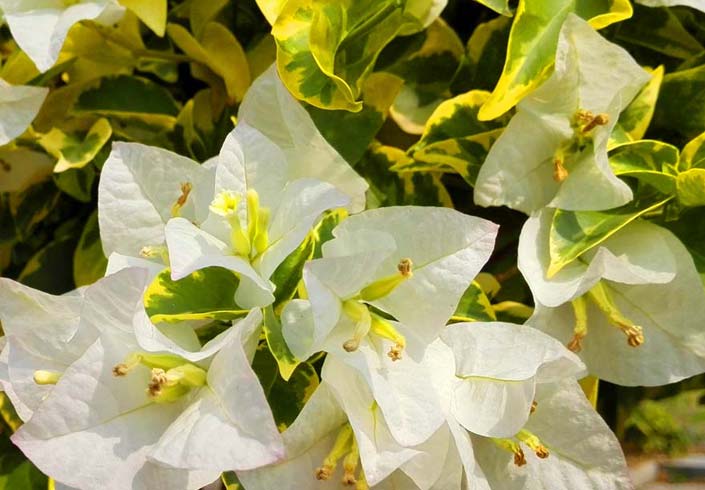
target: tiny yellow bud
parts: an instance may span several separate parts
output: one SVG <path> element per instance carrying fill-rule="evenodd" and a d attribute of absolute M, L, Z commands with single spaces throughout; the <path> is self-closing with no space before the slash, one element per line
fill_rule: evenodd
<path fill-rule="evenodd" d="M 209 209 L 216 214 L 225 217 L 229 217 L 236 214 L 240 199 L 239 195 L 231 191 L 225 190 L 218 193 L 210 204 Z"/>

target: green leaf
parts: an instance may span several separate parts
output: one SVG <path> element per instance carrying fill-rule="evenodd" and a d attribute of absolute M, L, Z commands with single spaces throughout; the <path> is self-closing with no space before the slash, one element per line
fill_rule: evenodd
<path fill-rule="evenodd" d="M 704 132 L 686 144 L 681 153 L 681 157 L 679 167 L 680 170 L 686 170 L 692 168 L 705 168 L 705 132 Z"/>
<path fill-rule="evenodd" d="M 77 200 L 86 203 L 92 200 L 92 193 L 93 185 L 96 175 L 95 169 L 92 165 L 81 168 L 74 168 L 58 173 L 54 174 L 54 181 L 57 187 L 62 191 Z"/>
<path fill-rule="evenodd" d="M 362 98 L 364 102 L 363 108 L 358 112 L 352 112 L 344 110 L 326 110 L 310 105 L 306 107 L 316 126 L 329 143 L 343 156 L 347 162 L 354 164 L 361 159 L 365 151 L 383 124 L 402 84 L 402 80 L 395 76 L 381 72 L 372 74 L 366 79 L 362 94 Z"/>
<path fill-rule="evenodd" d="M 401 160 L 390 169 L 399 173 L 415 172 L 456 172 L 470 184 L 474 185 L 480 168 L 486 157 L 490 147 L 501 133 L 501 126 L 507 122 L 508 118 L 501 118 L 492 122 L 479 121 L 477 117 L 479 109 L 489 96 L 489 92 L 474 90 L 448 100 L 439 105 L 427 121 L 425 130 L 418 143 L 409 150 L 410 159 Z"/>
<path fill-rule="evenodd" d="M 0 192 L 22 192 L 33 185 L 45 180 L 52 173 L 54 165 L 54 161 L 43 152 L 35 151 L 23 147 L 7 145 L 0 148 Z"/>
<path fill-rule="evenodd" d="M 487 91 L 474 90 L 447 100 L 438 106 L 427 122 L 420 140 L 413 148 L 418 151 L 429 145 L 447 140 L 461 138 L 478 134 L 501 128 L 508 123 L 508 118 L 488 122 L 478 120 L 478 113 L 481 106 L 486 102 L 490 95 Z"/>
<path fill-rule="evenodd" d="M 333 238 L 333 231 L 348 215 L 347 211 L 341 208 L 341 209 L 327 211 L 314 230 L 311 231 L 310 235 L 314 241 L 315 245 L 313 256 L 313 258 L 322 258 L 322 245 Z"/>
<path fill-rule="evenodd" d="M 275 314 L 271 305 L 264 309 L 264 320 L 263 329 L 269 350 L 275 359 L 278 366 L 280 375 L 285 381 L 289 380 L 292 374 L 301 361 L 296 358 L 290 350 L 284 339 L 280 321 Z"/>
<path fill-rule="evenodd" d="M 169 36 L 180 49 L 196 62 L 200 63 L 209 69 L 223 80 L 228 97 L 233 101 L 241 101 L 251 82 L 249 66 L 244 50 L 233 34 L 224 26 L 217 22 L 210 22 L 205 25 L 200 41 L 196 39 L 183 27 L 177 24 L 169 24 L 166 29 Z M 193 75 L 200 79 L 199 70 L 194 70 Z"/>
<path fill-rule="evenodd" d="M 398 38 L 383 53 L 384 59 L 377 68 L 395 74 L 405 81 L 402 91 L 392 107 L 391 113 L 396 123 L 406 132 L 412 134 L 421 134 L 428 118 L 437 105 L 446 98 L 451 85 L 464 57 L 464 47 L 456 32 L 441 19 L 437 19 L 425 30 L 415 35 Z"/>
<path fill-rule="evenodd" d="M 338 2 L 320 2 L 309 0 L 290 0 L 280 9 L 272 28 L 272 33 L 277 43 L 277 67 L 283 82 L 295 97 L 317 107 L 325 109 L 342 109 L 356 112 L 362 108 L 361 94 L 364 80 L 371 71 L 380 52 L 397 34 L 402 27 L 419 21 L 404 15 L 404 3 L 397 0 L 346 0 Z"/>
<path fill-rule="evenodd" d="M 630 176 L 651 185 L 664 194 L 671 195 L 675 194 L 676 179 L 675 174 L 679 160 L 679 152 L 677 148 L 669 144 L 653 140 L 641 140 L 614 147 L 609 154 L 609 162 L 616 176 Z"/>
<path fill-rule="evenodd" d="M 679 203 L 686 207 L 705 206 L 705 169 L 701 168 L 692 168 L 679 174 L 676 181 L 677 195 Z"/>
<path fill-rule="evenodd" d="M 363 158 L 355 167 L 356 171 L 368 181 L 370 187 L 367 193 L 367 208 L 409 204 L 452 207 L 452 201 L 441 180 L 442 173 L 438 172 L 423 173 L 419 172 L 403 172 L 397 173 L 391 170 L 414 161 L 399 148 L 374 143 L 368 150 Z"/>
<path fill-rule="evenodd" d="M 73 280 L 73 268 L 71 259 L 77 243 L 79 230 L 75 229 L 69 234 L 58 237 L 42 248 L 28 261 L 17 279 L 27 286 L 53 294 L 62 294 L 75 288 Z"/>
<path fill-rule="evenodd" d="M 695 68 L 671 73 L 665 75 L 658 100 L 652 124 L 652 130 L 666 136 L 674 135 L 675 139 L 688 140 L 696 137 L 705 130 L 705 64 Z"/>
<path fill-rule="evenodd" d="M 510 34 L 506 60 L 502 74 L 492 94 L 480 110 L 479 116 L 480 120 L 490 120 L 498 117 L 516 105 L 518 101 L 548 78 L 553 66 L 560 29 L 569 13 L 573 12 L 590 21 L 591 25 L 598 29 L 630 17 L 632 13 L 632 7 L 628 0 L 599 1 L 587 0 L 520 0 Z"/>
<path fill-rule="evenodd" d="M 685 28 L 672 10 L 668 8 L 651 8 L 635 5 L 635 14 L 631 19 L 621 24 L 615 36 L 619 41 L 637 46 L 644 47 L 667 56 L 685 60 L 702 52 L 704 48 Z"/>
<path fill-rule="evenodd" d="M 242 317 L 248 313 L 235 303 L 234 296 L 239 283 L 237 276 L 230 270 L 218 267 L 208 267 L 195 272 L 180 280 L 174 282 L 171 278 L 171 271 L 167 268 L 157 276 L 145 291 L 144 300 L 146 310 L 153 323 L 208 319 L 221 320 L 230 320 Z"/>
<path fill-rule="evenodd" d="M 511 19 L 507 17 L 497 17 L 476 27 L 466 45 L 466 53 L 463 63 L 454 79 L 452 89 L 453 93 L 466 92 L 473 89 L 492 90 L 501 76 L 512 23 Z"/>
<path fill-rule="evenodd" d="M 260 345 L 253 361 L 253 368 L 258 375 L 278 427 L 282 431 L 292 424 L 304 406 L 319 384 L 318 374 L 310 363 L 303 362 L 298 365 L 289 380 L 284 380 L 278 372 L 276 362 L 271 353 L 265 346 Z"/>
<path fill-rule="evenodd" d="M 122 75 L 105 77 L 90 85 L 88 89 L 81 93 L 73 107 L 73 112 L 80 114 L 87 113 L 124 120 L 136 119 L 145 123 L 170 128 L 175 124 L 178 107 L 168 90 L 161 86 L 144 78 Z"/>
<path fill-rule="evenodd" d="M 210 21 L 214 20 L 219 13 L 229 4 L 228 0 L 211 0 L 207 2 L 193 1 L 190 5 L 189 18 L 191 29 L 196 38 L 200 38 L 202 35 L 205 27 Z"/>
<path fill-rule="evenodd" d="M 426 172 L 430 171 L 445 172 L 451 171 L 460 175 L 470 186 L 474 186 L 481 166 L 485 159 L 491 146 L 501 135 L 502 129 L 465 137 L 450 139 L 431 144 L 413 153 L 413 162 L 393 166 L 392 170 L 402 173 L 407 172 Z"/>
<path fill-rule="evenodd" d="M 0 489 L 15 490 L 23 490 L 46 489 L 48 482 L 48 478 L 38 470 L 6 436 L 0 434 Z"/>
<path fill-rule="evenodd" d="M 67 134 L 58 128 L 54 128 L 48 133 L 41 136 L 38 142 L 47 152 L 58 159 L 54 171 L 58 173 L 71 169 L 79 169 L 90 163 L 98 153 L 109 140 L 112 134 L 112 129 L 107 119 L 101 118 L 93 124 L 85 135 L 75 134 Z"/>
<path fill-rule="evenodd" d="M 548 278 L 552 277 L 564 267 L 589 250 L 597 246 L 625 226 L 639 217 L 661 207 L 672 198 L 668 198 L 644 203 L 634 201 L 622 207 L 606 211 L 573 211 L 557 210 L 553 217 L 549 239 L 550 256 L 551 260 L 547 273 Z"/>
<path fill-rule="evenodd" d="M 646 132 L 652 119 L 664 74 L 664 67 L 661 65 L 652 71 L 652 79 L 642 88 L 640 92 L 621 114 L 620 113 L 618 124 L 628 135 L 633 140 L 638 140 L 642 139 Z"/>
<path fill-rule="evenodd" d="M 473 282 L 464 293 L 453 316 L 451 317 L 451 321 L 475 321 L 488 322 L 497 320 L 495 313 L 489 299 L 484 292 L 481 287 L 477 282 Z"/>
<path fill-rule="evenodd" d="M 177 123 L 174 130 L 173 138 L 177 152 L 189 155 L 196 161 L 203 161 L 218 154 L 224 140 L 233 127 L 233 123 L 230 117 L 230 112 L 225 107 L 226 102 L 224 93 L 220 93 L 209 88 L 201 90 L 190 100 L 185 104 L 177 119 Z"/>
<path fill-rule="evenodd" d="M 284 304 L 293 298 L 303 273 L 303 269 L 306 262 L 312 258 L 314 253 L 316 244 L 313 236 L 309 234 L 300 246 L 289 255 L 276 269 L 273 273 L 270 279 L 276 286 L 274 294 L 275 299 L 274 304 L 275 311 L 279 313 Z"/>
<path fill-rule="evenodd" d="M 702 210 L 697 208 L 691 208 L 685 210 L 679 217 L 679 219 L 674 221 L 664 220 L 658 224 L 667 228 L 677 236 L 690 253 L 693 259 L 696 268 L 700 275 L 702 281 L 705 286 L 705 221 L 703 218 Z"/>
<path fill-rule="evenodd" d="M 23 423 L 17 414 L 8 396 L 4 393 L 0 393 L 0 415 L 2 419 L 9 429 L 14 433 Z"/>
<path fill-rule="evenodd" d="M 167 0 L 118 0 L 121 4 L 134 12 L 138 17 L 143 22 L 156 34 L 161 37 L 164 36 L 166 26 L 167 12 Z"/>
<path fill-rule="evenodd" d="M 32 186 L 23 192 L 18 194 L 12 194 L 10 198 L 10 207 L 14 220 L 17 233 L 22 240 L 29 239 L 32 235 L 35 229 L 49 214 L 56 206 L 60 197 L 60 192 L 51 179 Z"/>
<path fill-rule="evenodd" d="M 86 223 L 73 256 L 73 273 L 74 281 L 77 287 L 85 286 L 91 284 L 104 276 L 107 265 L 107 260 L 103 252 L 98 223 L 97 210 L 91 214 Z"/>

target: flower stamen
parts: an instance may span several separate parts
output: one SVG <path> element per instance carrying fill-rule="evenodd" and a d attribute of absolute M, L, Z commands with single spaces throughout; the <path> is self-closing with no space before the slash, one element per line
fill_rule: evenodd
<path fill-rule="evenodd" d="M 645 342 L 645 337 L 641 326 L 636 325 L 621 313 L 614 302 L 606 286 L 600 282 L 587 293 L 588 298 L 606 315 L 609 321 L 626 335 L 628 345 L 632 347 L 638 347 Z"/>
<path fill-rule="evenodd" d="M 192 184 L 188 182 L 181 183 L 181 194 L 175 203 L 172 205 L 171 212 L 172 217 L 179 217 L 181 214 L 181 210 L 186 203 L 192 189 Z"/>
<path fill-rule="evenodd" d="M 504 450 L 513 454 L 514 456 L 514 464 L 520 467 L 526 465 L 525 455 L 523 451 L 518 442 L 512 439 L 500 438 L 491 438 L 492 441 L 499 447 Z"/>
<path fill-rule="evenodd" d="M 324 460 L 322 465 L 316 469 L 314 475 L 317 480 L 329 480 L 336 468 L 339 460 L 351 451 L 351 446 L 354 439 L 352 428 L 349 424 L 345 424 L 341 429 L 337 436 L 332 448 Z"/>
<path fill-rule="evenodd" d="M 543 445 L 541 441 L 537 436 L 530 432 L 524 429 L 523 429 L 517 433 L 516 437 L 534 451 L 538 458 L 544 459 L 547 458 L 550 454 L 548 449 Z"/>

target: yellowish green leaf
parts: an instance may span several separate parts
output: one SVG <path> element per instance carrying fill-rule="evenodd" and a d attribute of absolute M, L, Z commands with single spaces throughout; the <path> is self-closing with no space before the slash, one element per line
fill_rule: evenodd
<path fill-rule="evenodd" d="M 121 4 L 129 9 L 136 14 L 138 18 L 156 34 L 161 37 L 164 36 L 166 26 L 167 14 L 167 0 L 119 0 Z M 212 3 L 210 2 L 196 2 L 199 3 Z"/>
<path fill-rule="evenodd" d="M 249 67 L 244 50 L 233 34 L 224 26 L 217 22 L 210 22 L 205 25 L 200 42 L 188 30 L 177 24 L 168 24 L 167 32 L 176 45 L 191 58 L 209 69 L 223 80 L 229 98 L 235 101 L 241 101 L 251 82 Z M 193 76 L 200 72 L 196 71 Z"/>
<path fill-rule="evenodd" d="M 396 76 L 381 71 L 370 75 L 365 81 L 362 96 L 364 103 L 362 110 L 358 112 L 353 112 L 342 110 L 325 110 L 309 105 L 307 109 L 317 127 L 326 139 L 349 163 L 354 164 L 359 160 L 382 126 L 397 95 L 402 84 L 402 80 Z"/>
<path fill-rule="evenodd" d="M 489 322 L 497 320 L 496 316 L 489 299 L 478 282 L 473 282 L 466 290 L 461 298 L 456 310 L 452 316 L 450 321 L 457 322 L 465 322 L 472 321 Z"/>
<path fill-rule="evenodd" d="M 677 167 L 680 157 L 678 149 L 672 145 L 663 142 L 652 140 L 641 140 L 620 145 L 611 150 L 609 154 L 609 163 L 616 176 L 628 176 L 633 177 L 652 186 L 664 194 L 671 195 L 675 193 Z"/>
<path fill-rule="evenodd" d="M 681 161 L 679 167 L 682 170 L 686 170 L 692 168 L 705 168 L 705 132 L 704 132 L 686 144 L 681 153 Z"/>
<path fill-rule="evenodd" d="M 237 276 L 232 271 L 218 267 L 210 267 L 195 272 L 181 280 L 175 281 L 171 280 L 170 270 L 166 269 L 157 276 L 145 291 L 144 300 L 145 308 L 153 323 L 208 319 L 221 320 L 233 320 L 244 316 L 248 313 L 235 303 L 234 296 L 239 283 Z"/>
<path fill-rule="evenodd" d="M 680 204 L 686 207 L 690 207 L 705 206 L 705 169 L 701 168 L 691 168 L 679 174 L 677 178 L 676 184 L 678 200 Z"/>
<path fill-rule="evenodd" d="M 638 140 L 642 139 L 646 132 L 652 119 L 664 74 L 664 67 L 662 65 L 651 71 L 652 77 L 635 98 L 620 115 L 618 124 L 628 135 L 633 140 Z"/>
<path fill-rule="evenodd" d="M 272 28 L 272 33 L 277 43 L 277 62 L 278 70 L 284 84 L 295 97 L 320 108 L 359 111 L 362 107 L 360 96 L 364 79 L 371 71 L 380 52 L 409 20 L 404 14 L 404 3 L 393 0 L 346 0 L 338 2 L 314 2 L 310 0 L 289 0 L 282 8 Z"/>
<path fill-rule="evenodd" d="M 564 267 L 589 250 L 597 246 L 625 226 L 645 214 L 660 208 L 673 198 L 669 197 L 661 200 L 651 200 L 646 203 L 635 201 L 619 208 L 606 211 L 573 211 L 557 210 L 554 214 L 549 237 L 550 263 L 547 272 L 548 278 L 552 277 Z"/>
<path fill-rule="evenodd" d="M 71 169 L 81 168 L 90 163 L 97 154 L 110 139 L 112 132 L 111 124 L 102 117 L 95 122 L 84 136 L 64 133 L 60 128 L 54 128 L 48 133 L 41 136 L 38 142 L 47 152 L 57 158 L 57 162 L 54 168 L 54 172 L 59 173 Z"/>
<path fill-rule="evenodd" d="M 281 376 L 285 381 L 289 380 L 297 367 L 302 361 L 297 359 L 290 350 L 283 336 L 281 324 L 279 319 L 275 314 L 271 305 L 264 309 L 264 320 L 263 329 L 269 350 L 275 359 Z"/>

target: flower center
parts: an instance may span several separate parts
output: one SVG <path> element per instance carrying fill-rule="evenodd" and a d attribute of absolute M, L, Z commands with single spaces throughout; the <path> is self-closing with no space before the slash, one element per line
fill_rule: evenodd
<path fill-rule="evenodd" d="M 569 171 L 567 167 L 574 158 L 575 155 L 583 151 L 592 140 L 592 132 L 596 127 L 608 124 L 609 120 L 608 114 L 602 113 L 595 115 L 591 112 L 580 108 L 574 115 L 571 124 L 574 133 L 572 137 L 561 145 L 555 153 L 553 157 L 553 179 L 557 182 L 563 182 L 569 175 Z"/>
<path fill-rule="evenodd" d="M 228 190 L 220 192 L 211 203 L 210 210 L 225 219 L 231 228 L 230 240 L 233 253 L 251 261 L 264 252 L 269 245 L 268 229 L 270 218 L 270 209 L 260 207 L 258 192 L 251 189 L 246 192 L 247 228 L 242 226 L 238 213 L 238 209 L 243 196 Z"/>
<path fill-rule="evenodd" d="M 398 273 L 375 281 L 362 289 L 357 295 L 343 302 L 343 313 L 355 322 L 355 326 L 353 330 L 353 336 L 342 345 L 347 352 L 352 352 L 358 349 L 361 341 L 369 333 L 385 339 L 391 340 L 394 344 L 387 355 L 394 361 L 400 360 L 402 352 L 406 345 L 405 339 L 388 320 L 370 311 L 366 302 L 374 301 L 385 297 L 406 280 L 413 276 L 412 268 L 413 264 L 410 258 L 403 258 L 398 265 Z"/>
<path fill-rule="evenodd" d="M 189 393 L 191 389 L 204 386 L 207 381 L 207 371 L 200 367 L 178 356 L 169 354 L 157 354 L 137 352 L 128 356 L 124 362 L 113 367 L 112 372 L 115 377 L 123 377 L 138 366 L 142 365 L 151 369 L 151 376 L 146 389 L 150 398 L 159 403 L 166 403 L 175 401 Z"/>

